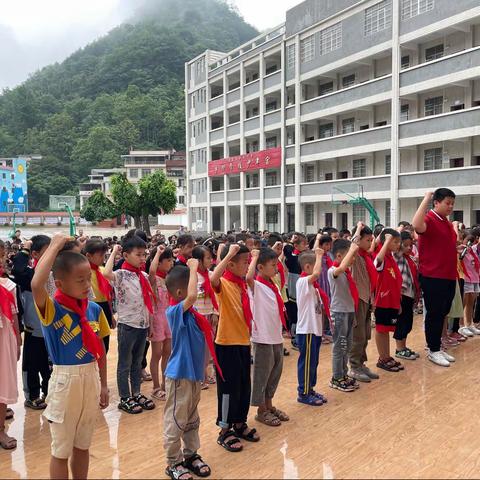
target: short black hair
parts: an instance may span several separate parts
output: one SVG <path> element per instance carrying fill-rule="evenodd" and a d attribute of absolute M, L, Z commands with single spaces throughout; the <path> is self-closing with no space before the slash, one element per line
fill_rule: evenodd
<path fill-rule="evenodd" d="M 190 270 L 188 267 L 181 265 L 177 265 L 169 272 L 166 278 L 165 282 L 168 292 L 173 296 L 177 289 L 187 289 L 189 281 L 190 275 Z"/>
<path fill-rule="evenodd" d="M 92 255 L 100 252 L 105 254 L 107 252 L 108 248 L 107 244 L 106 244 L 101 240 L 95 239 L 91 239 L 86 242 L 84 250 L 84 253 L 87 254 L 87 253 Z"/>
<path fill-rule="evenodd" d="M 331 237 L 332 236 L 326 235 L 322 235 L 320 239 L 319 244 L 321 246 L 327 243 L 332 243 L 333 241 Z"/>
<path fill-rule="evenodd" d="M 148 238 L 146 233 L 142 230 L 138 229 L 136 229 L 134 233 L 134 235 L 139 237 L 146 242 L 148 242 Z"/>
<path fill-rule="evenodd" d="M 400 233 L 401 239 L 402 242 L 408 240 L 413 240 L 412 235 L 411 236 L 410 232 L 404 230 Z"/>
<path fill-rule="evenodd" d="M 206 246 L 201 245 L 197 245 L 192 251 L 192 258 L 196 259 L 202 262 L 203 262 L 206 253 L 208 253 L 212 254 L 211 250 Z"/>
<path fill-rule="evenodd" d="M 325 229 L 324 227 L 323 233 L 324 233 L 328 235 L 332 235 L 334 233 L 339 233 L 338 229 L 337 229 L 333 227 L 326 227 Z"/>
<path fill-rule="evenodd" d="M 375 237 L 377 237 L 381 234 L 382 230 L 386 227 L 382 224 L 376 224 L 373 231 Z"/>
<path fill-rule="evenodd" d="M 398 231 L 391 228 L 385 228 L 382 232 L 380 236 L 380 242 L 383 244 L 385 241 L 386 235 L 391 235 L 392 237 L 399 238 L 401 237 L 400 233 Z"/>
<path fill-rule="evenodd" d="M 361 231 L 360 238 L 363 238 L 364 236 L 371 235 L 373 234 L 372 230 L 367 226 L 363 226 L 362 230 Z M 357 232 L 357 227 L 355 226 L 352 230 L 352 235 L 355 236 Z"/>
<path fill-rule="evenodd" d="M 308 234 L 307 236 L 307 240 L 309 248 L 309 249 L 313 249 L 315 244 L 317 234 Z"/>
<path fill-rule="evenodd" d="M 88 262 L 87 258 L 83 255 L 79 253 L 71 251 L 63 251 L 57 255 L 52 269 L 55 280 L 56 279 L 60 278 L 64 275 L 71 273 L 74 267 L 83 263 Z"/>
<path fill-rule="evenodd" d="M 42 249 L 50 244 L 51 240 L 49 236 L 43 235 L 37 235 L 31 238 L 32 243 L 31 250 L 33 252 L 41 252 Z"/>
<path fill-rule="evenodd" d="M 456 197 L 455 193 L 451 190 L 447 188 L 440 188 L 436 190 L 435 189 L 432 200 L 434 202 L 436 201 L 440 202 L 444 200 L 444 199 L 448 197 L 453 198 L 455 199 Z"/>
<path fill-rule="evenodd" d="M 268 261 L 273 261 L 277 262 L 278 260 L 277 254 L 270 248 L 265 247 L 261 247 L 257 263 L 259 265 L 265 265 Z"/>
<path fill-rule="evenodd" d="M 146 249 L 147 248 L 147 244 L 143 239 L 138 236 L 135 235 L 133 236 L 125 239 L 123 243 L 122 244 L 122 249 L 123 253 L 129 253 L 135 249 L 136 248 L 142 249 Z"/>
<path fill-rule="evenodd" d="M 283 239 L 281 235 L 277 233 L 270 233 L 267 241 L 267 245 L 271 247 L 275 245 L 275 243 L 279 242 L 283 243 Z"/>
<path fill-rule="evenodd" d="M 189 234 L 186 234 L 179 236 L 176 243 L 177 247 L 183 247 L 191 244 L 195 244 L 195 240 L 193 236 Z"/>
<path fill-rule="evenodd" d="M 338 253 L 342 253 L 349 250 L 350 249 L 351 241 L 346 239 L 338 239 L 333 243 L 332 252 L 333 256 L 335 257 Z"/>
<path fill-rule="evenodd" d="M 302 243 L 305 241 L 307 241 L 307 237 L 302 233 L 297 233 L 299 232 L 295 233 L 291 236 L 295 235 L 297 238 L 293 243 L 292 241 L 293 245 L 294 245 Z"/>
<path fill-rule="evenodd" d="M 64 246 L 60 252 L 71 251 L 75 248 L 78 247 L 80 247 L 80 244 L 78 240 L 69 240 L 71 241 L 67 241 Z"/>
<path fill-rule="evenodd" d="M 346 236 L 344 235 L 350 236 L 351 234 L 350 230 L 348 229 L 343 229 L 339 232 L 340 236 Z"/>
<path fill-rule="evenodd" d="M 305 265 L 308 264 L 315 264 L 316 260 L 316 256 L 314 252 L 311 250 L 306 250 L 299 255 L 298 260 L 301 269 L 303 270 Z"/>
<path fill-rule="evenodd" d="M 408 221 L 401 221 L 398 223 L 398 227 L 403 226 L 403 227 L 407 227 L 411 225 L 410 224 Z"/>
<path fill-rule="evenodd" d="M 231 260 L 235 262 L 238 260 L 239 255 L 247 253 L 248 253 L 249 255 L 250 251 L 244 244 L 240 244 L 240 249 L 237 253 Z M 228 242 L 225 247 L 221 254 L 221 260 L 222 260 L 227 256 L 230 246 Z"/>

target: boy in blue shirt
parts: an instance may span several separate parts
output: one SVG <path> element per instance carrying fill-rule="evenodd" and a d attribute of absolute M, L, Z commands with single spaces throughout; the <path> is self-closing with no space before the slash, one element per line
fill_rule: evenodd
<path fill-rule="evenodd" d="M 211 473 L 211 469 L 197 453 L 200 446 L 198 405 L 200 400 L 201 384 L 204 378 L 205 343 L 206 339 L 215 362 L 216 358 L 213 349 L 213 333 L 207 329 L 203 317 L 192 309 L 197 299 L 198 259 L 188 259 L 187 267 L 179 265 L 172 269 L 166 279 L 166 286 L 171 298 L 171 305 L 166 312 L 168 321 L 172 334 L 172 352 L 165 373 L 166 402 L 164 414 L 164 444 L 168 465 L 165 472 L 172 480 L 188 480 L 192 478 L 189 471 L 200 477 L 208 477 Z M 183 439 L 183 453 L 181 443 Z"/>
<path fill-rule="evenodd" d="M 49 356 L 54 365 L 52 375 L 49 382 L 49 393 L 46 400 L 47 407 L 43 415 L 49 422 L 52 437 L 50 471 L 50 478 L 69 478 L 68 460 L 71 459 L 71 472 L 73 478 L 88 478 L 89 452 L 99 408 L 106 408 L 108 401 L 107 377 L 104 345 L 101 339 L 110 333 L 107 321 L 101 307 L 87 300 L 91 287 L 91 272 L 88 260 L 81 254 L 70 251 L 60 253 L 68 238 L 59 234 L 54 236 L 48 248 L 37 265 L 31 284 L 32 293 L 39 316 Z M 57 290 L 53 299 L 48 296 L 46 285 L 52 269 Z"/>

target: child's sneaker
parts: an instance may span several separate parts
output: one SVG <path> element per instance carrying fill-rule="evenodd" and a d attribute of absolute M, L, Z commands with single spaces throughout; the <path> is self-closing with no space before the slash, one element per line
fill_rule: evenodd
<path fill-rule="evenodd" d="M 345 381 L 349 384 L 356 390 L 360 388 L 360 385 L 355 378 L 351 377 L 347 375 L 347 376 L 344 377 Z"/>
<path fill-rule="evenodd" d="M 417 357 L 413 354 L 413 352 L 406 348 L 402 350 L 396 350 L 395 357 L 398 358 L 408 360 L 416 360 Z"/>
<path fill-rule="evenodd" d="M 337 379 L 332 378 L 329 385 L 331 388 L 339 390 L 345 392 L 352 392 L 356 389 L 353 386 L 346 382 L 345 378 Z"/>
<path fill-rule="evenodd" d="M 474 335 L 468 327 L 464 326 L 462 327 L 460 327 L 458 331 L 459 334 L 465 337 L 473 337 Z"/>
<path fill-rule="evenodd" d="M 416 357 L 414 358 L 420 358 L 420 354 L 414 351 L 407 347 L 407 349 L 411 354 L 412 355 Z"/>

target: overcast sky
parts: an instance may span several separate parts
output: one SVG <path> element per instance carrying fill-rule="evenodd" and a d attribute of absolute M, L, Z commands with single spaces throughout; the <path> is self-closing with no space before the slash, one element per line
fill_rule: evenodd
<path fill-rule="evenodd" d="M 38 69 L 56 61 L 61 61 L 76 50 L 102 35 L 120 23 L 132 13 L 136 0 L 0 0 L 0 89 L 17 85 Z M 246 20 L 260 30 L 277 26 L 285 20 L 285 10 L 301 2 L 301 0 L 232 0 Z"/>

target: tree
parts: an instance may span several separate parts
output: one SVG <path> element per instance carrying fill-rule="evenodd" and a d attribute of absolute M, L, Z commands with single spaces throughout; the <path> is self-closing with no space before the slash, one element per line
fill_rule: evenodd
<path fill-rule="evenodd" d="M 118 215 L 116 206 L 104 194 L 101 190 L 95 190 L 88 199 L 81 211 L 81 216 L 86 220 L 92 222 L 96 222 L 115 217 Z"/>

